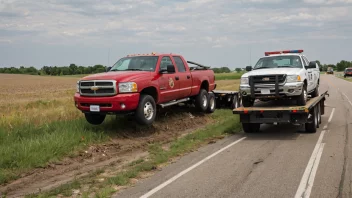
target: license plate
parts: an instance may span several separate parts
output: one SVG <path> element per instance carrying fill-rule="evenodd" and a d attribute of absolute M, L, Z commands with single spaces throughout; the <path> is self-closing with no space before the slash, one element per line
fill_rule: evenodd
<path fill-rule="evenodd" d="M 98 105 L 90 105 L 90 111 L 93 112 L 100 112 L 100 106 Z"/>
<path fill-rule="evenodd" d="M 261 89 L 261 94 L 270 94 L 270 89 Z"/>

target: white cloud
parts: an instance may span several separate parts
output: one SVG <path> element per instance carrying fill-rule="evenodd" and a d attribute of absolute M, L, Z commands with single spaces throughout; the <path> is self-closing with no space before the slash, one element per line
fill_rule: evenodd
<path fill-rule="evenodd" d="M 190 49 L 200 46 L 204 49 L 208 47 L 219 49 L 247 44 L 264 43 L 276 43 L 282 41 L 293 41 L 309 35 L 310 39 L 348 39 L 352 32 L 351 28 L 352 23 L 351 0 L 303 0 L 299 1 L 279 0 L 239 0 L 235 1 L 225 0 L 212 1 L 208 0 L 171 1 L 153 0 L 121 0 L 117 1 L 107 0 L 55 0 L 41 1 L 19 0 L 1 0 L 0 5 L 0 44 L 9 43 L 13 45 L 28 42 L 35 44 L 49 44 L 53 46 L 65 45 L 70 46 L 85 46 L 85 48 L 107 47 L 118 46 L 122 49 L 130 44 L 136 44 L 150 48 L 163 47 L 167 48 Z"/>

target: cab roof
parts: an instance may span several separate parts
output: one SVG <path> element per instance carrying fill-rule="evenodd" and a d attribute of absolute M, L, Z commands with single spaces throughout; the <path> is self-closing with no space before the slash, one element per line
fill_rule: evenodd
<path fill-rule="evenodd" d="M 161 53 L 151 52 L 153 53 L 139 54 L 130 54 L 126 56 L 128 57 L 143 56 L 172 56 L 170 55 L 175 56 L 181 56 L 181 55 L 170 53 Z"/>

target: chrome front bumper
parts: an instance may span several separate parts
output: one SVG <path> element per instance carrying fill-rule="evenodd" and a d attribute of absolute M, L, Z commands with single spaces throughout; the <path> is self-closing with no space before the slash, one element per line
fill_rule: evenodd
<path fill-rule="evenodd" d="M 251 89 L 249 85 L 240 85 L 240 92 L 243 97 L 247 97 L 249 96 L 253 98 L 266 98 L 277 97 L 276 92 L 275 85 L 273 84 L 255 84 L 254 91 L 255 96 L 253 97 L 251 94 Z M 297 96 L 301 94 L 302 92 L 303 84 L 305 83 L 301 82 L 293 82 L 295 83 L 290 83 L 280 84 L 278 87 L 278 93 L 279 97 L 284 97 Z M 263 95 L 262 90 L 266 90 L 270 90 L 270 94 L 264 94 Z"/>

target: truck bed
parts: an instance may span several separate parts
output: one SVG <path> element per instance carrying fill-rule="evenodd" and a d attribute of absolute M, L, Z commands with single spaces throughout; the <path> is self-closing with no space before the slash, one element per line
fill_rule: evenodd
<path fill-rule="evenodd" d="M 327 91 L 325 92 L 319 96 L 312 98 L 310 98 L 307 102 L 305 106 L 298 106 L 293 103 L 293 101 L 289 100 L 275 101 L 261 102 L 256 102 L 253 107 L 241 107 L 234 109 L 233 110 L 233 114 L 247 114 L 251 112 L 275 111 L 282 112 L 290 112 L 294 111 L 297 113 L 301 112 L 305 112 L 308 113 L 311 109 L 312 108 L 323 99 L 325 98 L 325 95 L 327 95 Z"/>

